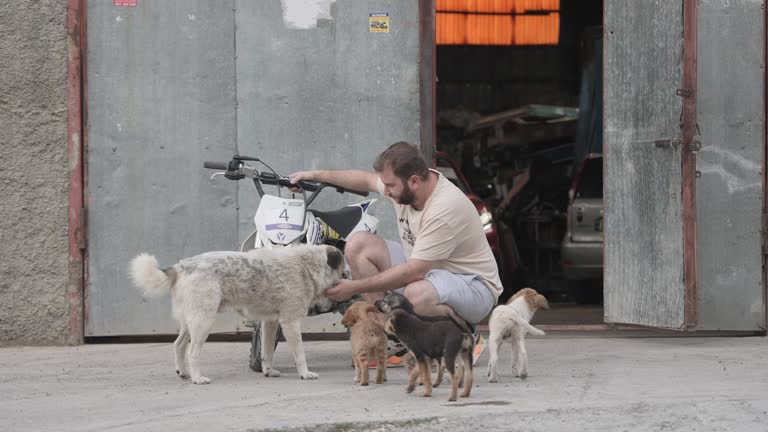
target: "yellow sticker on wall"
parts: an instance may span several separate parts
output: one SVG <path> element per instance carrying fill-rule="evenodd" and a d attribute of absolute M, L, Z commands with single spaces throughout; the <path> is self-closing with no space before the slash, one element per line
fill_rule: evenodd
<path fill-rule="evenodd" d="M 379 32 L 388 33 L 390 25 L 389 20 L 389 13 L 369 13 L 369 24 L 370 32 Z"/>

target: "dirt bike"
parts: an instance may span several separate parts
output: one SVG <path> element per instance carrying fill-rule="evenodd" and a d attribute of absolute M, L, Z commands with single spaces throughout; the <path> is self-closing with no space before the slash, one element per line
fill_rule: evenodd
<path fill-rule="evenodd" d="M 309 208 L 321 191 L 327 188 L 335 189 L 339 193 L 350 193 L 368 197 L 368 192 L 355 191 L 332 184 L 304 181 L 292 184 L 288 177 L 279 175 L 263 161 L 255 157 L 234 155 L 229 162 L 204 162 L 204 168 L 222 170 L 210 176 L 212 180 L 219 176 L 235 181 L 247 179 L 252 180 L 260 199 L 254 218 L 255 228 L 240 245 L 240 252 L 258 248 L 268 248 L 287 247 L 298 244 L 327 244 L 335 246 L 343 251 L 346 240 L 353 234 L 360 231 L 376 233 L 378 225 L 378 219 L 367 212 L 376 199 L 372 199 L 349 205 L 337 210 L 325 212 Z M 261 324 L 256 321 L 247 321 L 246 326 L 253 328 L 249 363 L 252 370 L 262 372 Z M 312 306 L 308 312 L 308 316 L 334 312 L 342 313 L 353 299 L 341 303 L 327 299 Z M 264 186 L 275 186 L 276 194 L 265 193 Z M 268 171 L 260 171 L 248 162 L 262 164 Z M 281 338 L 282 331 L 278 328 L 278 335 L 275 339 L 275 346 Z M 348 266 L 344 272 L 346 278 L 352 278 Z"/>

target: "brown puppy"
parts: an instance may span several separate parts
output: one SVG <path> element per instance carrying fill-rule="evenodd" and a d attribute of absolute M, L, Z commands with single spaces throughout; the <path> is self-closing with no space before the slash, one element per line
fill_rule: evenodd
<path fill-rule="evenodd" d="M 466 380 L 464 391 L 460 397 L 469 397 L 472 385 L 472 352 L 474 345 L 472 336 L 464 330 L 465 326 L 448 317 L 423 317 L 414 313 L 412 304 L 402 295 L 391 291 L 384 299 L 376 302 L 378 309 L 388 314 L 388 319 L 384 328 L 387 333 L 394 335 L 403 342 L 415 358 L 418 366 L 411 370 L 406 391 L 410 394 L 415 388 L 418 376 L 421 375 L 424 386 L 423 396 L 430 397 L 432 392 L 430 368 L 430 360 L 443 361 L 452 378 L 452 383 L 449 401 L 456 401 L 459 378 L 458 368 L 463 368 Z"/>
<path fill-rule="evenodd" d="M 387 339 L 383 325 L 384 319 L 375 306 L 363 301 L 357 301 L 348 308 L 343 317 L 342 324 L 350 330 L 350 339 L 355 369 L 355 382 L 360 382 L 360 385 L 365 386 L 369 385 L 369 372 L 368 367 L 370 358 L 377 360 L 377 367 L 376 384 L 382 384 L 386 379 L 386 355 Z"/>
<path fill-rule="evenodd" d="M 439 364 L 438 360 L 430 359 L 430 367 L 438 372 L 436 377 L 432 385 L 434 387 L 438 387 L 442 383 L 444 372 L 444 365 Z M 410 376 L 414 368 L 418 366 L 415 356 L 410 352 L 408 352 L 405 357 L 404 362 L 405 367 L 408 375 Z M 422 377 L 420 374 L 417 379 L 417 385 L 422 385 L 423 381 Z"/>
<path fill-rule="evenodd" d="M 430 368 L 437 371 L 436 377 L 432 384 L 433 388 L 441 385 L 442 383 L 446 366 L 444 361 L 439 362 L 433 359 L 434 360 L 430 360 Z M 414 356 L 411 352 L 408 352 L 405 357 L 404 363 L 408 376 L 412 373 L 414 368 L 418 366 L 417 362 Z M 456 361 L 459 378 L 458 387 L 463 388 L 464 369 L 461 357 L 458 357 Z M 423 378 L 420 374 L 417 379 L 417 385 L 419 386 L 423 384 Z"/>

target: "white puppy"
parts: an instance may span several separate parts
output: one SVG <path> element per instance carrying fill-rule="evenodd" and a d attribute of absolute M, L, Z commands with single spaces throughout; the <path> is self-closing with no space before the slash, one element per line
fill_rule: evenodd
<path fill-rule="evenodd" d="M 504 342 L 509 342 L 512 346 L 512 367 L 516 377 L 526 380 L 528 373 L 528 358 L 524 343 L 527 332 L 537 335 L 545 335 L 545 333 L 529 324 L 535 313 L 540 308 L 549 309 L 548 301 L 544 297 L 531 288 L 524 288 L 515 294 L 506 305 L 501 305 L 494 309 L 489 322 L 490 335 L 489 340 L 490 356 L 488 366 L 488 376 L 489 382 L 498 382 L 497 366 L 499 350 Z"/>
<path fill-rule="evenodd" d="M 229 306 L 248 319 L 262 321 L 263 372 L 265 376 L 275 377 L 281 374 L 271 367 L 278 323 L 282 326 L 286 340 L 293 354 L 298 373 L 302 379 L 316 379 L 318 375 L 308 370 L 301 337 L 301 322 L 311 305 L 326 300 L 322 293 L 341 278 L 345 265 L 342 251 L 330 246 L 297 246 L 277 249 L 256 249 L 246 252 L 211 252 L 184 259 L 169 268 L 160 269 L 154 256 L 142 254 L 132 260 L 130 273 L 135 285 L 151 295 L 158 295 L 170 290 L 172 295 L 173 315 L 180 325 L 180 334 L 174 343 L 177 374 L 182 378 L 191 377 L 194 384 L 208 384 L 210 379 L 202 375 L 198 366 L 199 356 L 218 312 Z"/>

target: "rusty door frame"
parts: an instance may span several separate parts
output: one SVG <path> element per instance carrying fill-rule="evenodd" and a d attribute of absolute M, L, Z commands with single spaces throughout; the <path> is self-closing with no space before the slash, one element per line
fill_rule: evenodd
<path fill-rule="evenodd" d="M 698 307 L 699 301 L 698 292 L 696 224 L 696 147 L 695 138 L 697 127 L 697 0 L 683 0 L 683 88 L 676 92 L 683 98 L 682 127 L 682 202 L 683 246 L 683 273 L 685 290 L 684 295 L 684 330 L 694 330 L 698 322 Z"/>
<path fill-rule="evenodd" d="M 85 199 L 83 161 L 84 141 L 84 102 L 85 87 L 84 82 L 85 0 L 67 0 L 67 132 L 69 185 L 68 198 L 68 241 L 69 245 L 67 298 L 68 302 L 68 335 L 67 340 L 70 345 L 76 345 L 84 343 L 85 271 Z"/>
<path fill-rule="evenodd" d="M 420 106 L 420 148 L 426 159 L 434 164 L 434 156 L 436 149 L 436 78 L 436 26 L 435 22 L 436 6 L 435 0 L 419 0 L 418 4 L 419 40 L 419 78 L 420 84 L 419 88 Z"/>

